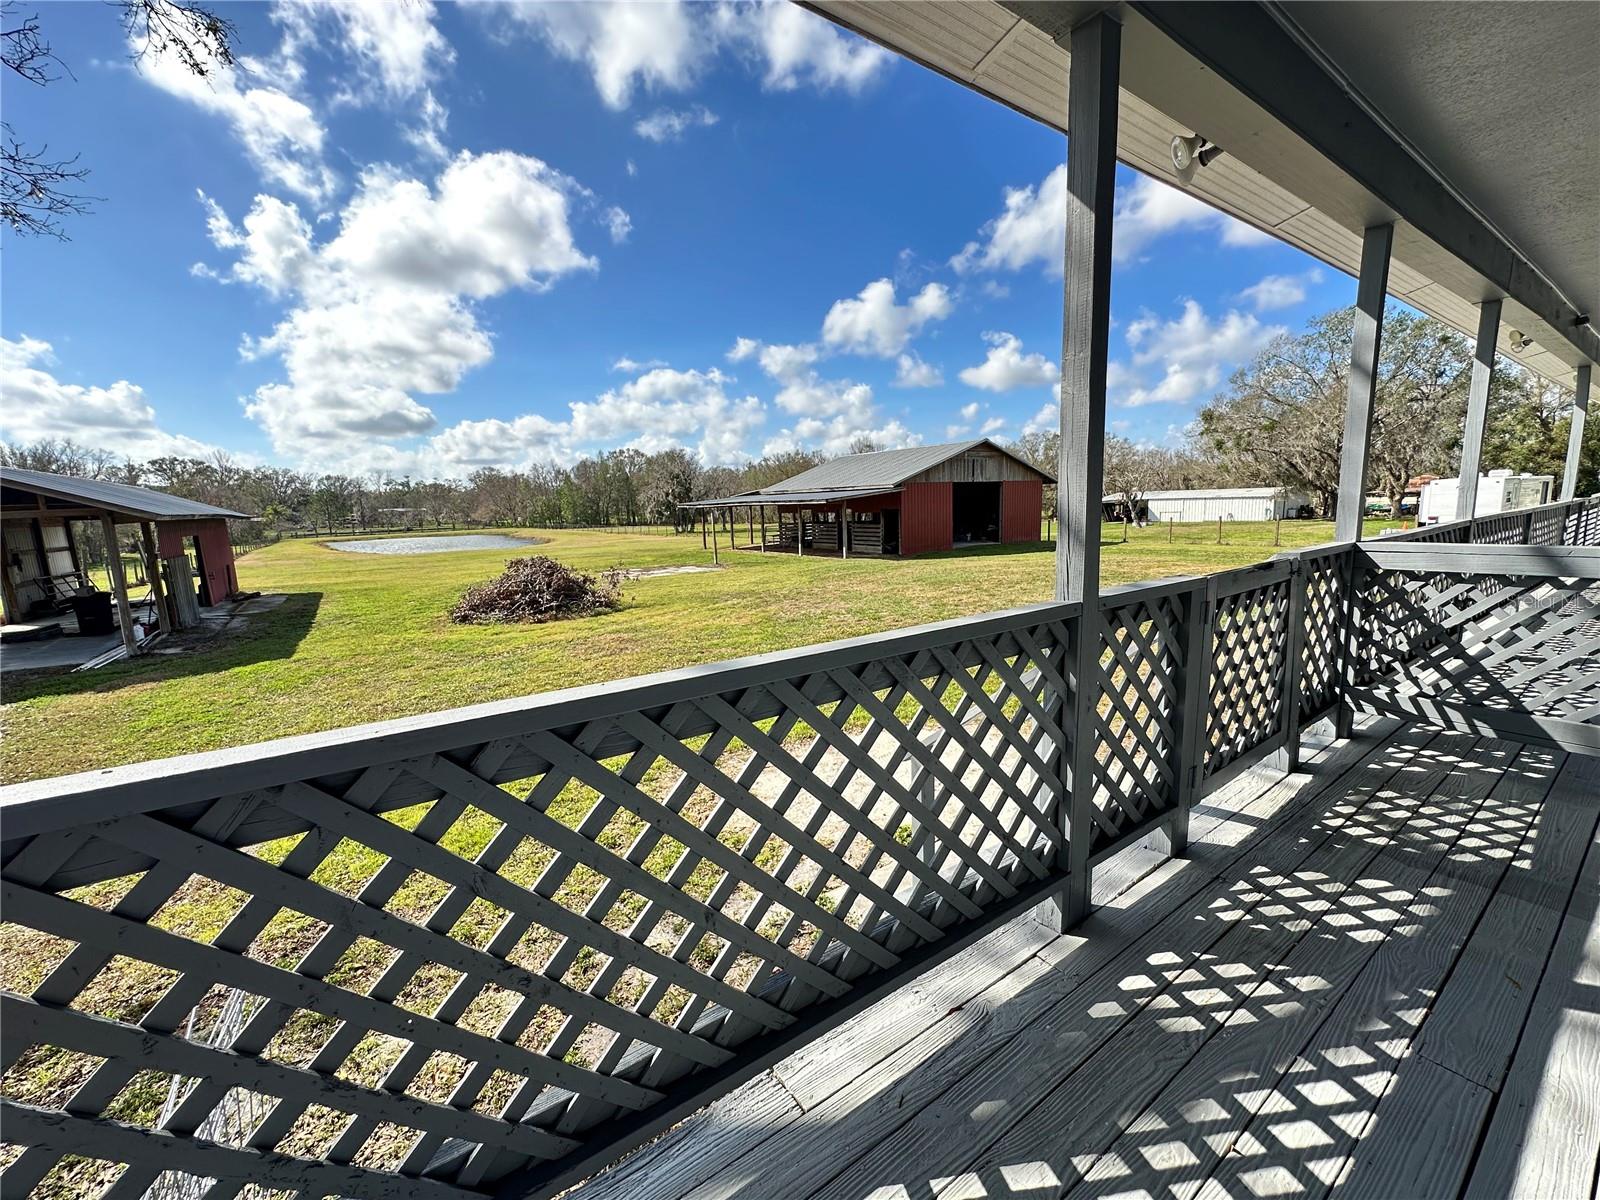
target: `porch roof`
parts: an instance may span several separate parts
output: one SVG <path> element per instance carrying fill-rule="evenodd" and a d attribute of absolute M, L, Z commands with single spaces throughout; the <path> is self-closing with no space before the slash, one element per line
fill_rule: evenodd
<path fill-rule="evenodd" d="M 1086 3 L 1079 0 L 953 0 L 932 6 L 910 0 L 811 0 L 806 7 L 1058 130 L 1067 126 L 1068 30 L 1094 12 L 1111 9 L 1123 25 L 1117 158 L 1142 172 L 1179 187 L 1169 151 L 1174 134 L 1200 133 L 1227 152 L 1198 171 L 1189 189 L 1195 197 L 1352 275 L 1358 272 L 1363 228 L 1395 222 L 1390 294 L 1472 336 L 1482 300 L 1505 298 L 1498 348 L 1527 368 L 1570 389 L 1579 364 L 1600 358 L 1600 339 L 1587 319 L 1600 308 L 1600 264 L 1592 231 L 1600 226 L 1600 193 L 1593 188 L 1595 130 L 1600 124 L 1600 6 L 1583 3 L 1451 3 L 1430 5 L 1287 3 L 1231 5 L 1225 22 L 1209 6 L 1166 3 Z M 1533 341 L 1514 351 L 1513 328 Z"/>

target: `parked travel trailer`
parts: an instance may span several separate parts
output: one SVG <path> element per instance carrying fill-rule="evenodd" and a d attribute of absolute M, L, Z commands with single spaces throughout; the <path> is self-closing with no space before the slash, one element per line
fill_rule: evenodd
<path fill-rule="evenodd" d="M 1508 470 L 1495 470 L 1479 477 L 1474 516 L 1484 516 L 1548 503 L 1552 499 L 1555 488 L 1553 475 L 1516 474 Z M 1424 484 L 1421 490 L 1418 512 L 1418 524 L 1434 524 L 1455 520 L 1460 478 L 1440 478 Z"/>

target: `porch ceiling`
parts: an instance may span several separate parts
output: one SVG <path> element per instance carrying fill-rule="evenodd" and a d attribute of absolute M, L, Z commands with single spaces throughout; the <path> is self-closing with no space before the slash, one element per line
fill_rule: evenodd
<path fill-rule="evenodd" d="M 1390 293 L 1473 337 L 1479 301 L 1504 296 L 1500 350 L 1542 376 L 1571 388 L 1576 364 L 1600 357 L 1600 338 L 1575 318 L 1600 310 L 1600 194 L 1594 186 L 1600 149 L 1600 6 L 1585 3 L 1432 5 L 1291 3 L 1230 7 L 1224 21 L 1208 5 L 1108 4 L 1057 0 L 999 3 L 994 0 L 810 0 L 806 7 L 1057 129 L 1065 130 L 1069 53 L 1053 40 L 1093 11 L 1114 7 L 1124 24 L 1118 157 L 1135 168 L 1176 186 L 1168 149 L 1174 132 L 1200 132 L 1228 151 L 1199 172 L 1191 189 L 1199 198 L 1352 275 L 1358 271 L 1363 227 L 1396 220 Z M 1360 178 L 1330 157 L 1329 141 L 1351 133 L 1347 123 L 1316 130 L 1328 107 L 1287 116 L 1270 98 L 1272 80 L 1252 98 L 1174 40 L 1187 24 L 1237 56 L 1278 40 L 1325 75 L 1319 83 L 1388 133 L 1403 176 L 1377 168 Z M 1513 327 L 1533 338 L 1534 346 L 1512 355 L 1508 338 Z"/>

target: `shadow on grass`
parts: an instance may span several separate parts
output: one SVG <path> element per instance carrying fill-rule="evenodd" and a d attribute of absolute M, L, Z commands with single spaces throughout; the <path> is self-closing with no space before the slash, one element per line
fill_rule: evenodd
<path fill-rule="evenodd" d="M 68 668 L 10 673 L 5 677 L 1 701 L 6 704 L 42 697 L 113 691 L 124 686 L 202 676 L 239 667 L 291 657 L 315 621 L 323 596 L 321 592 L 290 593 L 278 607 L 238 619 L 222 632 L 209 636 L 188 631 L 157 643 L 154 652 L 90 671 L 75 672 Z"/>

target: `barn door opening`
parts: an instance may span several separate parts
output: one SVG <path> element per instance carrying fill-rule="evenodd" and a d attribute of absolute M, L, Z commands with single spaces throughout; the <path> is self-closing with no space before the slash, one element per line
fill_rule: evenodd
<path fill-rule="evenodd" d="M 1000 541 L 1000 518 L 1001 484 L 995 483 L 957 483 L 952 485 L 952 540 L 955 545 L 993 543 Z"/>

